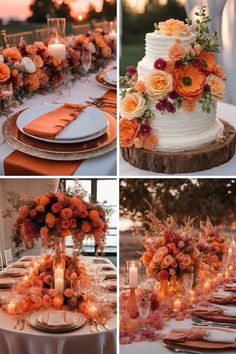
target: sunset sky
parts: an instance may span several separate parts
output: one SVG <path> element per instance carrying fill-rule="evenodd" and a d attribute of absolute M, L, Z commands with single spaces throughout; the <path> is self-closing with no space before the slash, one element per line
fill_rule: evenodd
<path fill-rule="evenodd" d="M 6 20 L 13 17 L 15 18 L 22 19 L 22 20 L 26 18 L 30 15 L 29 8 L 30 3 L 31 4 L 32 0 L 0 0 L 0 18 L 2 18 Z M 76 15 L 80 13 L 81 12 L 85 12 L 88 10 L 89 4 L 91 4 L 95 5 L 96 9 L 96 11 L 100 12 L 102 10 L 103 0 L 68 0 L 68 5 L 69 3 L 73 11 L 73 14 Z M 57 1 L 60 2 L 60 0 Z"/>

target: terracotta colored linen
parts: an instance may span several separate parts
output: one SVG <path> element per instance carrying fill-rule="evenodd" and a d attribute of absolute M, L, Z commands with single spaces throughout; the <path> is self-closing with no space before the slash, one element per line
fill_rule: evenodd
<path fill-rule="evenodd" d="M 27 175 L 31 176 L 35 175 L 48 176 L 71 176 L 77 169 L 81 165 L 84 160 L 74 161 L 59 161 L 43 159 L 28 155 L 16 150 L 9 155 L 5 158 L 4 163 L 4 169 L 5 175 L 13 176 L 20 175 Z M 116 91 L 110 90 L 101 97 L 105 98 L 109 98 L 116 103 Z M 107 107 L 106 105 L 102 105 L 101 109 L 116 113 L 116 108 Z"/>
<path fill-rule="evenodd" d="M 235 295 L 229 294 L 231 295 L 212 295 L 209 301 L 216 304 L 229 305 L 236 305 L 236 295 Z"/>
<path fill-rule="evenodd" d="M 32 121 L 23 128 L 24 132 L 35 136 L 46 137 L 44 138 L 50 137 L 54 137 L 66 126 L 72 121 L 76 119 L 81 111 L 87 106 L 85 105 L 69 104 L 65 104 L 53 110 L 38 117 Z"/>
<path fill-rule="evenodd" d="M 225 315 L 222 309 L 221 308 L 203 307 L 198 307 L 192 311 L 192 315 L 193 315 L 205 320 L 208 320 L 216 322 L 223 322 L 236 324 L 236 318 L 235 316 L 231 316 Z"/>
<path fill-rule="evenodd" d="M 207 341 L 203 339 L 204 334 L 207 330 L 211 330 L 211 328 L 207 329 L 208 328 L 192 328 L 190 329 L 174 329 L 169 332 L 165 337 L 165 342 L 171 345 L 198 349 L 219 349 L 236 348 L 236 343 L 214 342 Z"/>

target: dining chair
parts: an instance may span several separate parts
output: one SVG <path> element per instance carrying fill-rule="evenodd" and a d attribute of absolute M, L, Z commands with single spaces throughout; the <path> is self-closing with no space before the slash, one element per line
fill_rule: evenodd
<path fill-rule="evenodd" d="M 12 34 L 6 34 L 6 39 L 10 47 L 13 47 L 18 45 L 22 39 L 28 44 L 29 44 L 33 43 L 34 39 L 34 31 L 27 31 L 23 32 L 20 32 Z"/>
<path fill-rule="evenodd" d="M 0 271 L 4 268 L 3 263 L 2 253 L 0 251 Z"/>
<path fill-rule="evenodd" d="M 10 248 L 5 250 L 4 251 L 5 260 L 6 266 L 7 266 L 13 262 L 12 249 Z"/>
<path fill-rule="evenodd" d="M 89 24 L 85 24 L 83 25 L 72 25 L 72 27 L 74 34 L 81 34 L 89 32 L 91 29 L 91 25 Z"/>
<path fill-rule="evenodd" d="M 37 29 L 33 32 L 35 32 L 35 35 L 36 41 L 43 41 L 47 40 L 48 36 L 48 29 L 46 28 L 39 28 L 41 29 Z"/>
<path fill-rule="evenodd" d="M 110 22 L 108 21 L 99 21 L 93 20 L 92 23 L 93 27 L 96 28 L 100 28 L 104 30 L 105 32 L 109 32 L 110 28 Z"/>

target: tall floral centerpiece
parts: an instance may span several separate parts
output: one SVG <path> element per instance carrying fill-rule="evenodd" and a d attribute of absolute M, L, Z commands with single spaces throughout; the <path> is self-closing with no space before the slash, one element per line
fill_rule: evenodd
<path fill-rule="evenodd" d="M 185 285 L 186 283 L 186 275 L 191 279 L 190 290 L 193 283 L 193 279 L 196 274 L 199 264 L 201 254 L 197 247 L 196 239 L 192 235 L 191 220 L 185 223 L 182 228 L 178 228 L 173 217 L 169 217 L 164 221 L 162 221 L 155 216 L 151 211 L 146 212 L 147 218 L 145 233 L 145 236 L 142 242 L 146 250 L 143 254 L 142 261 L 146 268 L 146 272 L 147 276 L 156 278 L 160 283 L 159 298 L 166 298 L 171 287 L 175 292 L 179 290 L 178 284 Z"/>

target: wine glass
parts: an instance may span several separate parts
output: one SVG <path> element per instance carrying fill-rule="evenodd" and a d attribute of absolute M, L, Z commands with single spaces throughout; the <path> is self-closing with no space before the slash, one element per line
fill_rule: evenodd
<path fill-rule="evenodd" d="M 82 58 L 81 56 L 82 64 L 82 65 L 85 71 L 85 81 L 86 83 L 89 82 L 88 77 L 88 72 L 91 67 L 91 53 L 85 50 L 83 50 L 82 53 Z"/>
<path fill-rule="evenodd" d="M 13 88 L 12 83 L 5 83 L 0 86 L 0 112 L 2 106 L 5 107 L 9 107 L 10 105 L 11 100 L 13 95 Z M 0 138 L 0 145 L 4 143 L 4 139 L 1 133 Z M 11 111 L 9 108 L 9 113 L 11 113 Z"/>
<path fill-rule="evenodd" d="M 184 273 L 182 276 L 182 283 L 184 291 L 188 293 L 192 290 L 194 279 L 194 272 L 187 272 L 189 273 Z"/>

